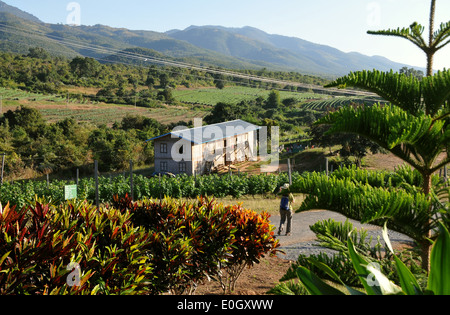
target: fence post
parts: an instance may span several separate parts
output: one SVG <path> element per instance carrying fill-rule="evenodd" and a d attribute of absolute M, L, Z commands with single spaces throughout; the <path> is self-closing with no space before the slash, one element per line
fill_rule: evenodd
<path fill-rule="evenodd" d="M 130 193 L 132 201 L 134 202 L 134 195 L 133 178 L 133 162 L 134 161 L 130 160 Z"/>
<path fill-rule="evenodd" d="M 4 175 L 4 169 L 5 159 L 6 153 L 3 153 L 2 156 L 2 160 L 1 175 L 1 185 L 3 185 Z"/>
<path fill-rule="evenodd" d="M 98 162 L 96 159 L 94 163 L 95 181 L 95 196 L 97 209 L 99 209 L 99 188 L 98 171 Z"/>
<path fill-rule="evenodd" d="M 160 204 L 162 201 L 162 194 L 161 179 L 161 173 L 159 173 L 159 186 L 160 190 L 159 188 L 160 194 Z"/>
<path fill-rule="evenodd" d="M 291 166 L 291 162 L 290 158 L 287 159 L 288 167 L 288 171 L 289 181 L 289 185 L 292 185 L 292 177 Z"/>
<path fill-rule="evenodd" d="M 326 160 L 326 175 L 329 176 L 329 161 L 327 157 Z"/>

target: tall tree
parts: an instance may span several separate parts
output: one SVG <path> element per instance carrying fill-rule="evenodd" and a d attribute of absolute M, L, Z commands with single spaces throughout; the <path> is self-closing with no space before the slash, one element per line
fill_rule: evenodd
<path fill-rule="evenodd" d="M 431 76 L 433 73 L 433 68 L 434 54 L 441 49 L 450 43 L 450 21 L 446 23 L 442 23 L 437 31 L 434 31 L 436 6 L 436 0 L 432 0 L 431 2 L 429 34 L 428 41 L 423 37 L 423 35 L 425 28 L 421 25 L 415 22 L 408 28 L 398 28 L 394 30 L 392 29 L 377 31 L 368 31 L 369 34 L 391 36 L 395 36 L 407 39 L 420 48 L 427 55 L 427 76 Z"/>
<path fill-rule="evenodd" d="M 444 71 L 433 74 L 432 67 L 434 54 L 440 49 L 450 42 L 450 22 L 443 23 L 437 32 L 430 32 L 430 41 L 428 46 L 422 36 L 424 28 L 416 23 L 412 24 L 409 29 L 381 31 L 375 34 L 398 36 L 406 38 L 414 43 L 426 52 L 428 63 L 427 76 L 421 80 L 411 76 L 391 72 L 365 71 L 350 74 L 331 83 L 328 87 L 356 87 L 376 93 L 393 105 L 387 106 L 376 105 L 371 107 L 347 107 L 330 114 L 317 122 L 319 124 L 327 124 L 331 125 L 330 133 L 354 133 L 365 137 L 375 142 L 385 149 L 391 152 L 418 170 L 423 178 L 423 194 L 430 196 L 432 190 L 431 179 L 432 174 L 450 162 L 450 71 Z M 427 232 L 420 241 L 422 248 L 422 264 L 425 269 L 429 269 L 430 250 L 431 246 L 429 240 L 436 236 L 431 234 L 434 228 L 432 218 L 433 214 L 430 208 Z M 436 1 L 432 0 L 430 23 L 433 27 Z"/>
<path fill-rule="evenodd" d="M 270 109 L 277 109 L 279 108 L 281 104 L 281 100 L 279 91 L 275 90 L 272 90 L 269 95 L 266 102 L 265 107 L 265 108 Z"/>

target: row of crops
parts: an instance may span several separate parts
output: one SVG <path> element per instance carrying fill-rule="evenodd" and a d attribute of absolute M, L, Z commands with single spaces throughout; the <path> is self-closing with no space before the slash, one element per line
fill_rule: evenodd
<path fill-rule="evenodd" d="M 279 186 L 288 182 L 288 174 L 255 175 L 251 176 L 245 174 L 229 176 L 210 175 L 197 177 L 182 175 L 174 178 L 168 177 L 153 177 L 149 178 L 134 174 L 133 179 L 133 195 L 136 200 L 147 198 L 157 199 L 166 196 L 177 198 L 195 198 L 199 196 L 213 196 L 219 198 L 227 196 L 239 197 L 245 195 L 255 195 L 273 192 Z M 0 188 L 0 200 L 4 205 L 8 202 L 19 207 L 29 204 L 37 197 L 43 197 L 56 203 L 64 201 L 64 186 L 74 184 L 74 181 L 57 180 L 49 181 L 29 181 L 6 182 Z M 129 176 L 120 175 L 115 177 L 100 177 L 98 188 L 100 203 L 111 203 L 114 195 L 123 196 L 131 191 Z M 94 202 L 96 198 L 96 186 L 94 178 L 81 178 L 78 183 L 77 192 L 78 199 Z M 293 177 L 294 181 L 301 175 L 294 173 Z"/>
<path fill-rule="evenodd" d="M 248 87 L 228 87 L 223 89 L 207 88 L 191 90 L 179 90 L 173 91 L 174 98 L 184 103 L 206 105 L 213 106 L 220 102 L 232 103 L 236 104 L 242 101 L 253 100 L 259 97 L 267 98 L 271 90 L 250 88 Z M 307 110 L 324 111 L 328 109 L 335 109 L 356 103 L 370 105 L 381 101 L 380 99 L 370 96 L 363 97 L 359 96 L 353 97 L 331 97 L 325 94 L 320 94 L 305 92 L 301 92 L 280 91 L 281 100 L 291 98 L 296 99 L 299 103 L 303 103 L 302 108 Z"/>
<path fill-rule="evenodd" d="M 176 198 L 196 198 L 200 196 L 212 196 L 218 198 L 229 196 L 236 198 L 246 195 L 260 195 L 273 193 L 277 187 L 289 182 L 288 173 L 279 174 L 259 174 L 255 175 L 243 174 L 230 176 L 225 174 L 221 176 L 216 174 L 195 177 L 193 176 L 182 175 L 175 177 L 146 177 L 134 174 L 133 179 L 133 196 L 137 201 L 146 198 L 158 199 L 166 196 Z M 33 181 L 5 182 L 0 188 L 0 201 L 4 204 L 8 203 L 22 207 L 28 204 L 37 197 L 43 197 L 57 203 L 64 201 L 64 186 L 74 184 L 74 181 L 54 180 L 49 182 L 43 181 Z M 335 170 L 331 176 L 337 179 L 350 178 L 354 181 L 379 187 L 397 187 L 405 183 L 415 186 L 420 186 L 421 177 L 417 172 L 406 166 L 397 169 L 396 172 L 365 170 L 354 167 L 345 167 Z M 130 177 L 121 175 L 114 177 L 99 177 L 99 183 L 98 187 L 99 199 L 101 203 L 112 203 L 114 195 L 124 196 L 131 192 Z M 81 178 L 78 184 L 77 193 L 78 199 L 94 202 L 96 198 L 96 186 L 94 178 Z M 292 177 L 292 192 L 298 192 L 308 174 L 293 172 Z"/>
<path fill-rule="evenodd" d="M 359 104 L 372 105 L 376 103 L 380 102 L 380 100 L 376 98 L 370 97 L 336 97 L 334 98 L 321 100 L 317 100 L 310 102 L 305 103 L 303 106 L 304 109 L 320 111 L 325 111 L 329 109 L 337 109 L 341 107 L 346 106 L 353 104 Z"/>

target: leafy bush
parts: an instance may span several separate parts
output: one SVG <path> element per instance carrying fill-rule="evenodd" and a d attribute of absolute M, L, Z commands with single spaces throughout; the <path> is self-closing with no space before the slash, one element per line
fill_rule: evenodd
<path fill-rule="evenodd" d="M 236 206 L 228 207 L 229 211 L 229 218 L 228 218 L 235 230 L 234 235 L 235 238 L 230 255 L 223 265 L 224 269 L 219 275 L 219 279 L 224 293 L 233 292 L 237 281 L 245 268 L 259 263 L 261 258 L 268 252 L 270 256 L 274 256 L 278 250 L 277 249 L 280 245 L 278 240 L 274 236 L 275 227 L 270 224 L 270 215 L 266 213 L 259 214 L 254 211 L 242 208 L 241 204 Z"/>
<path fill-rule="evenodd" d="M 274 254 L 279 245 L 273 236 L 274 227 L 269 225 L 268 215 L 256 213 L 237 206 L 226 206 L 203 198 L 191 203 L 184 203 L 168 198 L 158 203 L 147 199 L 133 203 L 128 195 L 121 199 L 115 196 L 113 206 L 98 208 L 85 201 L 69 202 L 55 206 L 43 200 L 36 200 L 33 206 L 24 207 L 19 211 L 7 204 L 0 212 L 0 294 L 160 294 L 168 291 L 178 294 L 194 292 L 198 284 L 207 278 L 221 278 L 221 266 L 228 270 L 236 266 L 251 266 L 267 253 Z"/>
<path fill-rule="evenodd" d="M 270 225 L 268 213 L 259 214 L 253 211 L 237 206 L 226 206 L 201 197 L 192 203 L 181 203 L 175 199 L 166 198 L 161 202 L 154 202 L 147 199 L 137 202 L 132 202 L 129 196 L 122 198 L 115 196 L 114 201 L 114 207 L 128 211 L 132 214 L 132 220 L 135 225 L 143 227 L 152 235 L 151 239 L 146 248 L 150 254 L 157 285 L 160 291 L 165 291 L 169 290 L 175 293 L 192 293 L 200 282 L 206 278 L 218 278 L 225 292 L 233 291 L 236 282 L 245 267 L 251 267 L 261 259 L 266 253 L 275 254 L 279 244 L 273 235 L 274 227 Z"/>
<path fill-rule="evenodd" d="M 358 252 L 350 238 L 348 240 L 349 257 L 357 274 L 364 291 L 360 291 L 353 288 L 340 279 L 337 273 L 327 265 L 317 261 L 311 260 L 312 263 L 325 272 L 336 281 L 346 288 L 346 292 L 341 291 L 329 285 L 308 269 L 300 266 L 297 270 L 298 277 L 310 294 L 317 295 L 342 295 L 348 293 L 354 295 L 422 295 L 426 294 L 431 295 L 450 295 L 450 289 L 449 285 L 450 277 L 450 271 L 449 267 L 450 261 L 450 235 L 446 227 L 441 224 L 439 235 L 432 247 L 430 271 L 426 288 L 422 289 L 417 279 L 401 260 L 395 255 L 387 235 L 387 230 L 385 226 L 383 236 L 394 257 L 399 280 L 397 284 L 392 281 L 387 277 L 377 268 L 378 264 L 367 259 Z M 281 293 L 287 294 L 286 290 Z"/>
<path fill-rule="evenodd" d="M 348 241 L 350 240 L 359 254 L 369 261 L 377 261 L 379 267 L 388 277 L 394 281 L 400 281 L 395 271 L 395 264 L 394 257 L 387 245 L 383 246 L 379 239 L 375 241 L 370 237 L 365 229 L 357 230 L 348 220 L 344 223 L 331 220 L 325 220 L 318 222 L 310 227 L 320 242 L 316 245 L 337 251 L 334 255 L 324 253 L 308 256 L 304 255 L 300 255 L 296 262 L 292 264 L 290 268 L 280 281 L 285 281 L 297 278 L 297 271 L 300 266 L 306 268 L 321 278 L 330 281 L 335 282 L 334 278 L 330 276 L 327 272 L 317 266 L 319 264 L 324 264 L 330 267 L 340 278 L 346 284 L 353 287 L 362 287 L 358 275 L 353 266 L 348 248 Z M 402 261 L 407 264 L 411 271 L 422 281 L 425 277 L 425 273 L 419 265 L 420 259 L 410 251 L 405 250 L 396 254 Z"/>
<path fill-rule="evenodd" d="M 398 188 L 393 188 L 373 187 L 367 184 L 353 181 L 351 178 L 337 178 L 332 176 L 328 177 L 323 174 L 311 173 L 304 176 L 304 180 L 300 182 L 299 191 L 308 195 L 298 211 L 307 211 L 313 209 L 325 209 L 338 212 L 349 218 L 366 223 L 382 224 L 383 220 L 390 218 L 389 227 L 397 231 L 405 234 L 418 241 L 423 241 L 424 232 L 430 228 L 429 223 L 430 218 L 428 212 L 433 202 L 427 196 L 420 192 L 412 193 L 406 190 Z"/>
<path fill-rule="evenodd" d="M 229 221 L 229 211 L 221 205 L 200 197 L 196 202 L 188 204 L 179 202 L 169 198 L 164 199 L 161 203 L 148 200 L 132 202 L 130 197 L 119 198 L 115 195 L 114 206 L 120 209 L 130 211 L 132 215 L 132 220 L 135 225 L 145 228 L 152 236 L 146 247 L 152 263 L 157 285 L 160 291 L 170 290 L 175 293 L 193 292 L 200 281 L 207 277 L 216 276 L 218 264 L 228 256 L 234 239 L 234 228 Z"/>
<path fill-rule="evenodd" d="M 5 206 L 0 217 L 0 228 L 1 232 L 0 243 L 0 294 L 135 294 L 149 291 L 146 286 L 152 281 L 151 268 L 146 262 L 147 258 L 141 254 L 144 245 L 149 237 L 143 229 L 136 229 L 131 225 L 129 213 L 122 214 L 112 209 L 100 210 L 85 202 L 69 203 L 58 207 L 36 201 L 35 205 L 24 208 L 17 212 L 15 207 Z"/>

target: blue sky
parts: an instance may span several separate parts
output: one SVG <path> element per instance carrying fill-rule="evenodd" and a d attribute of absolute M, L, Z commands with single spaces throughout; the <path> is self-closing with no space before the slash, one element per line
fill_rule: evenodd
<path fill-rule="evenodd" d="M 419 67 L 425 67 L 426 63 L 425 55 L 411 43 L 402 39 L 368 35 L 365 31 L 391 28 L 406 27 L 416 20 L 428 28 L 428 23 L 430 0 L 424 0 L 261 0 L 229 0 L 225 1 L 207 0 L 72 0 L 2 0 L 7 4 L 15 6 L 36 16 L 46 23 L 65 23 L 72 12 L 67 10 L 68 3 L 75 2 L 79 4 L 81 25 L 101 24 L 116 27 L 164 32 L 173 29 L 183 29 L 191 25 L 221 25 L 231 27 L 253 26 L 269 33 L 297 37 L 317 43 L 332 46 L 346 52 L 354 51 L 369 55 L 380 55 L 396 61 Z M 450 21 L 450 0 L 437 0 L 436 28 L 441 22 Z M 450 45 L 436 55 L 435 69 L 450 68 Z"/>

